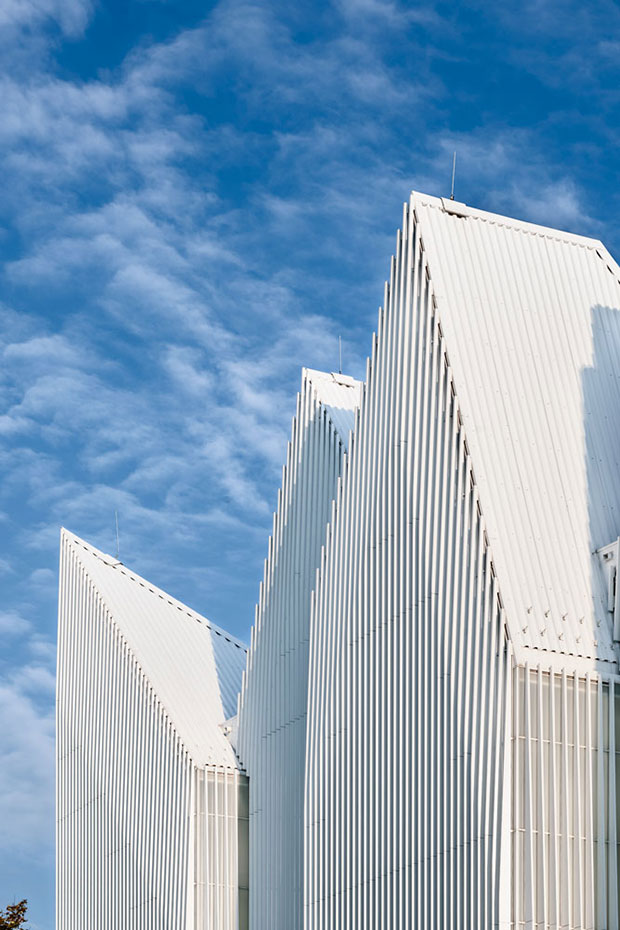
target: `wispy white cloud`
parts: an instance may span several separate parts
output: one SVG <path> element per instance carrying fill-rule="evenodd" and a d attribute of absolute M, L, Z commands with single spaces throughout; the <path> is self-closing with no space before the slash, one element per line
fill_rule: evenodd
<path fill-rule="evenodd" d="M 32 28 L 50 21 L 55 22 L 66 36 L 77 37 L 84 31 L 93 9 L 93 3 L 89 0 L 4 0 L 0 6 L 0 28 L 9 26 Z"/>
<path fill-rule="evenodd" d="M 538 37 L 552 33 L 554 17 L 576 4 L 532 2 L 526 17 L 505 3 L 483 10 L 474 36 L 462 29 L 463 11 L 433 3 L 412 5 L 391 0 L 342 0 L 322 10 L 310 27 L 302 6 L 219 0 L 201 22 L 158 41 L 139 36 L 126 58 L 112 68 L 75 77 L 53 60 L 63 33 L 74 41 L 96 20 L 98 5 L 77 0 L 26 0 L 2 5 L 0 30 L 9 62 L 0 81 L 0 164 L 3 173 L 2 242 L 6 247 L 0 314 L 0 517 L 7 549 L 0 554 L 3 585 L 13 592 L 0 617 L 0 634 L 11 649 L 11 667 L 0 665 L 0 749 L 6 761 L 0 776 L 0 840 L 18 840 L 26 857 L 49 845 L 51 824 L 53 626 L 58 530 L 60 523 L 114 552 L 116 510 L 120 519 L 121 558 L 242 636 L 249 624 L 302 364 L 329 370 L 337 367 L 339 334 L 343 337 L 346 370 L 361 375 L 403 200 L 411 187 L 447 192 L 453 147 L 458 149 L 457 195 L 474 204 L 598 234 L 584 179 L 547 148 L 554 121 L 543 114 L 527 128 L 511 128 L 504 94 L 493 112 L 469 81 L 477 34 L 499 22 L 494 41 L 503 49 L 507 28 L 522 38 L 501 54 L 546 88 L 596 80 L 596 69 L 565 48 L 552 69 Z M 582 9 L 571 24 L 561 18 L 562 37 L 580 28 L 609 75 L 613 73 L 613 40 L 592 25 L 592 13 Z M 573 108 L 564 118 L 573 125 L 585 117 Z"/>
<path fill-rule="evenodd" d="M 394 31 L 406 30 L 413 25 L 445 29 L 449 28 L 449 21 L 441 15 L 435 5 L 431 3 L 416 3 L 415 5 L 395 2 L 395 0 L 338 0 L 336 5 L 353 28 L 378 27 L 390 29 L 392 41 L 394 41 Z"/>
<path fill-rule="evenodd" d="M 23 634 L 32 628 L 29 621 L 13 610 L 0 612 L 0 634 L 15 635 Z"/>
<path fill-rule="evenodd" d="M 36 569 L 30 573 L 30 584 L 39 590 L 42 590 L 47 596 L 57 589 L 57 573 L 49 568 L 45 567 Z"/>
<path fill-rule="evenodd" d="M 37 631 L 37 625 L 27 618 L 27 611 L 1 610 L 0 615 L 0 756 L 0 849 L 11 850 L 12 866 L 21 860 L 32 864 L 49 862 L 53 845 L 54 733 L 55 653 L 54 643 L 46 636 Z M 25 647 L 21 653 L 16 649 L 19 642 Z"/>
<path fill-rule="evenodd" d="M 487 131 L 443 137 L 440 142 L 446 164 L 452 151 L 457 150 L 458 162 L 456 193 L 459 200 L 459 189 L 477 189 L 483 193 L 485 207 L 499 213 L 514 215 L 528 221 L 593 235 L 601 235 L 603 225 L 590 215 L 583 199 L 583 194 L 574 179 L 564 173 L 563 169 L 548 163 L 533 134 L 529 131 L 500 128 L 492 133 Z"/>
<path fill-rule="evenodd" d="M 10 849 L 15 857 L 47 858 L 53 841 L 54 732 L 53 706 L 50 700 L 40 703 L 41 691 L 47 696 L 53 692 L 54 677 L 49 668 L 35 665 L 24 665 L 14 674 L 0 677 L 0 754 L 4 762 L 0 768 L 0 847 L 6 850 Z"/>

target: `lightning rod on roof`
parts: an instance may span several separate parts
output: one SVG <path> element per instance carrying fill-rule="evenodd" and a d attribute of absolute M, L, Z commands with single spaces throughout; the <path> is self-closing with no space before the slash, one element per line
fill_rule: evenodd
<path fill-rule="evenodd" d="M 455 149 L 453 155 L 452 175 L 451 186 L 451 192 L 450 199 L 454 201 L 454 189 L 455 179 L 456 157 L 457 154 Z"/>
<path fill-rule="evenodd" d="M 339 336 L 339 374 L 342 374 L 342 351 L 341 336 Z"/>
<path fill-rule="evenodd" d="M 119 559 L 119 533 L 118 516 L 118 512 L 119 511 L 115 510 L 116 537 L 116 556 L 117 562 Z"/>

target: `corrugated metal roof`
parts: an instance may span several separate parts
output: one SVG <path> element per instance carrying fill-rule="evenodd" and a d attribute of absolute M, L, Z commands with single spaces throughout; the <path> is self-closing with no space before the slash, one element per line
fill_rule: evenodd
<path fill-rule="evenodd" d="M 314 387 L 317 400 L 324 406 L 345 448 L 348 448 L 349 433 L 354 429 L 356 412 L 359 406 L 362 383 L 348 376 L 333 372 L 329 373 L 305 368 L 302 372 L 302 382 L 305 375 Z"/>
<path fill-rule="evenodd" d="M 119 628 L 162 704 L 166 709 L 176 730 L 196 764 L 237 767 L 233 750 L 220 726 L 235 713 L 237 696 L 246 662 L 246 646 L 181 603 L 132 572 L 116 559 L 99 551 L 63 528 L 62 533 L 71 546 L 113 620 Z"/>
<path fill-rule="evenodd" d="M 612 631 L 601 567 L 593 551 L 620 536 L 620 270 L 599 241 L 521 222 L 414 192 L 411 197 L 424 243 L 439 316 L 447 342 L 453 374 L 511 636 L 516 645 L 614 662 Z"/>

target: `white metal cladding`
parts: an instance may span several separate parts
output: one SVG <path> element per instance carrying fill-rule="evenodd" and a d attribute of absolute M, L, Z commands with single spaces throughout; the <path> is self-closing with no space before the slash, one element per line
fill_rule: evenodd
<path fill-rule="evenodd" d="M 106 607 L 122 631 L 158 697 L 174 721 L 175 728 L 196 763 L 237 767 L 234 752 L 221 727 L 227 716 L 234 712 L 233 701 L 240 688 L 247 652 L 245 645 L 131 571 L 111 556 L 105 554 L 65 531 L 68 542 L 79 554 L 80 561 L 93 584 L 105 599 Z M 226 694 L 228 707 L 224 710 L 222 692 Z"/>
<path fill-rule="evenodd" d="M 613 582 L 620 532 L 620 270 L 600 243 L 414 193 L 405 209 L 364 387 L 344 376 L 304 370 L 236 719 L 231 721 L 246 655 L 244 645 L 74 536 L 62 533 L 58 684 L 58 930 L 180 927 L 199 930 L 260 930 L 369 930 L 410 927 L 619 930 L 620 838 L 620 687 L 612 628 L 619 605 Z M 235 730 L 236 756 L 223 732 L 225 719 Z"/>
<path fill-rule="evenodd" d="M 476 481 L 415 213 L 405 209 L 403 234 L 399 234 L 359 413 L 320 567 L 311 618 L 305 811 L 305 930 L 395 927 L 479 928 L 510 922 L 510 835 L 508 798 L 505 794 L 512 659 Z"/>
<path fill-rule="evenodd" d="M 552 930 L 579 928 L 618 928 L 619 849 L 618 800 L 620 782 L 620 678 L 596 674 L 586 676 L 526 665 L 515 670 L 513 678 L 512 727 L 512 803 L 511 820 L 513 864 L 511 869 L 512 927 L 543 927 Z"/>
<path fill-rule="evenodd" d="M 260 595 L 240 704 L 237 750 L 250 779 L 250 927 L 274 930 L 294 930 L 303 926 L 303 806 L 305 759 L 309 611 L 311 591 L 345 449 L 359 399 L 360 385 L 349 377 L 304 369 L 292 430 Z"/>
<path fill-rule="evenodd" d="M 238 930 L 248 930 L 248 779 L 239 772 L 208 767 L 194 769 L 193 777 L 194 799 L 193 863 L 194 913 L 187 925 L 196 930 Z"/>
<path fill-rule="evenodd" d="M 520 646 L 579 656 L 616 664 L 603 577 L 593 550 L 613 542 L 620 534 L 620 322 L 620 271 L 600 242 L 519 222 L 414 192 L 410 201 L 421 230 L 440 320 L 451 353 L 450 359 L 505 606 L 511 636 L 521 662 Z"/>
<path fill-rule="evenodd" d="M 206 622 L 111 559 L 63 530 L 61 537 L 57 705 L 57 930 L 107 930 L 111 927 L 151 930 L 172 927 L 207 930 L 244 930 L 246 923 L 238 907 L 244 832 L 232 825 L 245 778 L 238 773 L 234 754 L 220 728 L 224 715 L 210 637 L 213 633 Z M 230 664 L 237 663 L 238 644 L 229 638 Z M 213 800 L 206 788 L 200 789 L 200 778 L 218 786 Z"/>
<path fill-rule="evenodd" d="M 66 534 L 62 539 L 58 675 L 57 751 L 57 930 L 84 928 L 156 928 L 186 924 L 189 831 L 188 809 L 191 786 L 191 761 L 169 717 L 128 646 Z"/>

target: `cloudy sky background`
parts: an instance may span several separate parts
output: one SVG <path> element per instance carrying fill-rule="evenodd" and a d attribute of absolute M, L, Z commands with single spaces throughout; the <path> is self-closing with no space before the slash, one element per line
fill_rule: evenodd
<path fill-rule="evenodd" d="M 620 86 L 620 11 L 611 0 L 586 5 L 570 0 L 404 4 L 387 0 L 340 0 L 331 4 L 110 0 L 3 0 L 0 4 L 0 255 L 0 867 L 0 905 L 28 896 L 34 929 L 53 929 L 53 725 L 58 533 L 62 524 L 108 552 L 115 549 L 115 509 L 119 513 L 121 558 L 126 564 L 240 637 L 247 639 L 302 365 L 334 370 L 342 335 L 344 371 L 361 377 L 403 202 L 411 188 L 449 195 L 452 150 L 458 149 L 456 199 L 484 208 L 601 237 L 617 256 L 620 252 L 618 157 Z"/>

